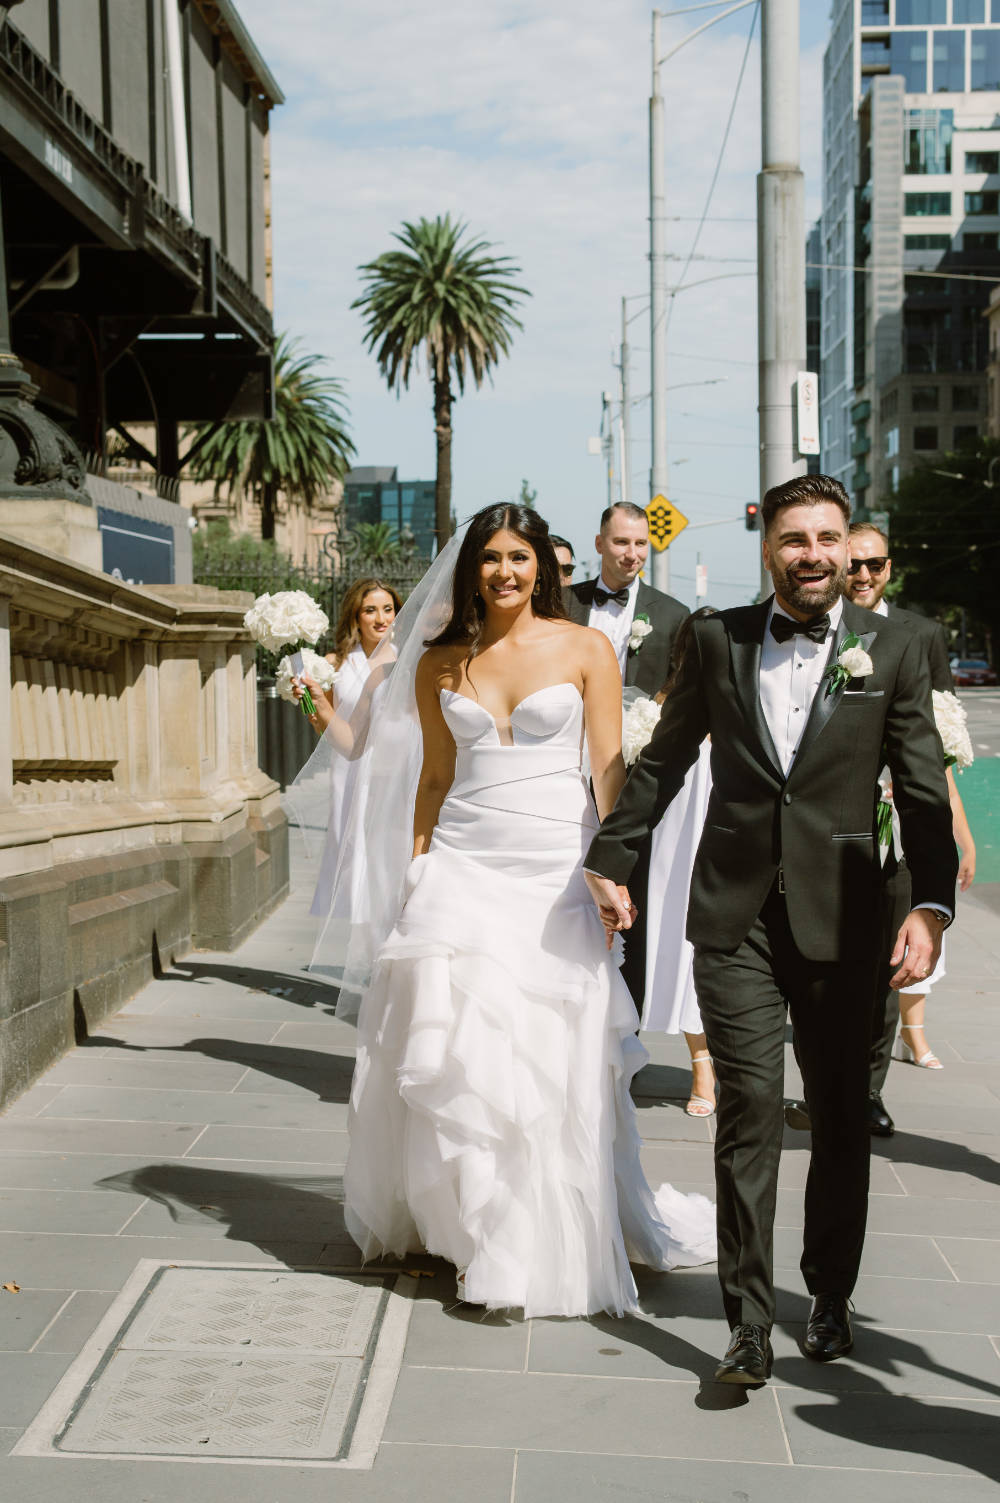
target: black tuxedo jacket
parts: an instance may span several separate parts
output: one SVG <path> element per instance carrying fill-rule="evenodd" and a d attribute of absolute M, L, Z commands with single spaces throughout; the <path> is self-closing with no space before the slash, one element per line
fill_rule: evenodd
<path fill-rule="evenodd" d="M 638 651 L 628 653 L 624 679 L 625 686 L 635 686 L 651 698 L 662 689 L 670 674 L 674 642 L 678 629 L 689 613 L 681 602 L 640 580 L 634 616 L 647 615 L 652 630 L 644 639 Z M 571 585 L 564 593 L 567 612 L 574 622 L 587 626 L 595 588 L 600 580 L 594 579 Z"/>
<path fill-rule="evenodd" d="M 944 628 L 936 620 L 905 609 L 887 601 L 888 612 L 887 620 L 904 626 L 920 639 L 928 655 L 932 689 L 943 692 L 954 692 L 954 681 L 950 666 L 947 639 Z"/>
<path fill-rule="evenodd" d="M 913 881 L 913 904 L 935 902 L 953 910 L 957 859 L 940 745 L 931 712 L 929 671 L 924 647 L 907 628 L 846 602 L 829 658 L 832 663 L 848 633 L 876 635 L 868 649 L 875 671 L 828 694 L 826 679 L 819 685 L 791 772 L 784 776 L 762 711 L 759 690 L 761 648 L 771 602 L 728 610 L 695 624 L 676 685 L 665 702 L 657 728 L 587 854 L 586 868 L 626 884 L 642 842 L 677 794 L 705 736 L 711 734 L 713 790 L 693 871 L 686 936 L 697 946 L 732 951 L 743 941 L 759 913 L 780 867 L 783 871 L 789 921 L 796 945 L 807 959 L 825 962 L 848 959 L 853 947 L 878 944 L 881 872 L 876 832 L 877 778 L 887 761 Z"/>

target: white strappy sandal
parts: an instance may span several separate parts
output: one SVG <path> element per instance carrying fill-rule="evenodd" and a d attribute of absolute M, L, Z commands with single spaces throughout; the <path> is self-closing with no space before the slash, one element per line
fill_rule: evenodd
<path fill-rule="evenodd" d="M 910 1063 L 918 1067 L 929 1069 L 943 1069 L 943 1065 L 929 1048 L 918 1058 L 913 1048 L 901 1037 L 902 1031 L 923 1031 L 923 1025 L 907 1025 L 899 1024 L 900 1034 L 897 1038 L 893 1051 L 893 1057 L 901 1061 Z"/>
<path fill-rule="evenodd" d="M 692 1118 L 705 1119 L 715 1114 L 716 1108 L 716 1101 L 692 1093 L 685 1107 L 685 1114 Z M 691 1061 L 692 1066 L 697 1063 L 707 1061 L 711 1062 L 712 1056 L 706 1050 L 692 1056 Z"/>

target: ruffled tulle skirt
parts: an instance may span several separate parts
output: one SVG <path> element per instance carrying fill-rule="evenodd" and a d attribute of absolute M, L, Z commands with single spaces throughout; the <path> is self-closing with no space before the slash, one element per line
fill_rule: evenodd
<path fill-rule="evenodd" d="M 549 781 L 544 801 L 475 790 L 447 799 L 429 852 L 412 863 L 406 906 L 380 957 L 359 1015 L 359 1049 L 350 1110 L 350 1149 L 345 1175 L 347 1226 L 366 1258 L 426 1249 L 465 1270 L 466 1299 L 489 1307 L 522 1307 L 528 1316 L 622 1313 L 637 1306 L 629 1259 L 660 1269 L 715 1260 L 715 1212 L 710 1200 L 664 1187 L 654 1195 L 642 1174 L 630 1080 L 648 1057 L 634 1034 L 635 1011 L 588 895 L 580 863 L 596 822 L 580 775 L 567 774 L 559 787 Z"/>

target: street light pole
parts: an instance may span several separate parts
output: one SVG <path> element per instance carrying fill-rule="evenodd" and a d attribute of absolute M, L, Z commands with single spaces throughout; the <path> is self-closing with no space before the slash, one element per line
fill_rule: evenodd
<path fill-rule="evenodd" d="M 804 178 L 799 165 L 799 0 L 762 0 L 761 64 L 762 68 L 762 167 L 757 179 L 758 225 L 758 314 L 760 495 L 774 485 L 807 472 L 807 462 L 795 450 L 794 397 L 796 376 L 806 365 L 805 292 Z M 770 594 L 770 578 L 761 567 L 761 594 Z"/>
<path fill-rule="evenodd" d="M 732 4 L 698 26 L 661 55 L 660 28 L 661 12 L 654 9 L 652 17 L 652 74 L 649 107 L 649 165 L 651 424 L 650 499 L 667 491 L 667 416 L 666 401 L 667 373 L 666 322 L 668 297 L 665 251 L 664 127 L 664 102 L 660 90 L 660 66 L 703 32 L 738 11 L 755 4 L 757 0 L 736 0 Z M 652 585 L 665 592 L 669 590 L 669 549 L 652 552 Z M 671 16 L 716 9 L 727 0 L 702 1 L 664 14 Z"/>
<path fill-rule="evenodd" d="M 621 440 L 620 471 L 621 475 L 620 494 L 623 503 L 628 503 L 631 499 L 631 475 L 629 353 L 627 334 L 627 298 L 623 296 L 621 300 L 621 334 L 620 353 Z"/>

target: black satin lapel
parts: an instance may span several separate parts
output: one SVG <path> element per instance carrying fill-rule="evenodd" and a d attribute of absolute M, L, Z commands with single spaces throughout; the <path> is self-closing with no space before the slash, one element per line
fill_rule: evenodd
<path fill-rule="evenodd" d="M 828 692 L 829 681 L 826 676 L 826 671 L 835 661 L 841 650 L 844 641 L 851 631 L 842 612 L 831 646 L 823 676 L 815 694 L 808 719 L 794 759 L 794 767 L 799 764 L 807 750 L 817 739 L 839 705 L 845 691 L 847 679 L 843 679 L 835 690 Z"/>
<path fill-rule="evenodd" d="M 742 636 L 730 635 L 730 649 L 734 683 L 748 725 L 756 735 L 761 758 L 779 780 L 784 780 L 779 757 L 761 707 L 759 680 L 762 643 L 770 611 L 770 599 L 758 606 L 756 618 Z"/>

